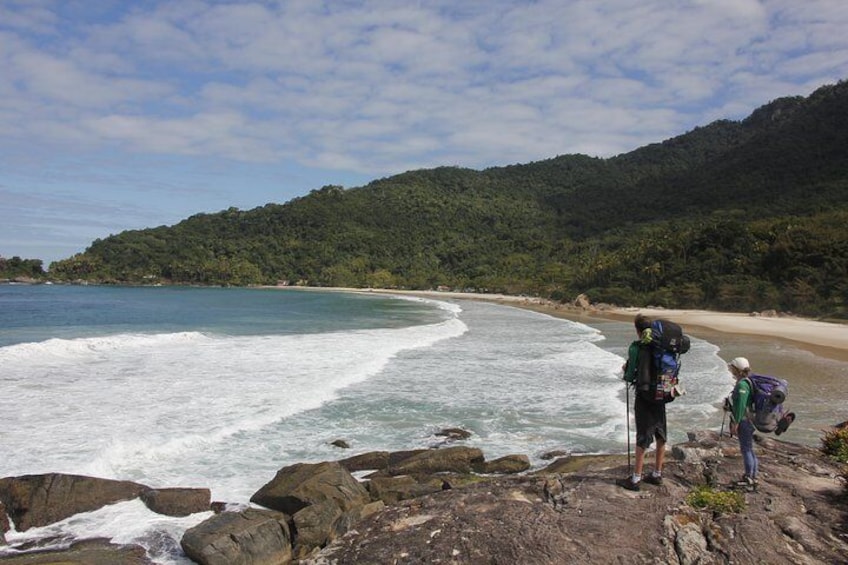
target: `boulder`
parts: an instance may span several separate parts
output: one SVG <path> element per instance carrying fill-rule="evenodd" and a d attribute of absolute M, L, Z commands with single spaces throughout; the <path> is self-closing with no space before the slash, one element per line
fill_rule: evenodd
<path fill-rule="evenodd" d="M 211 491 L 207 488 L 163 488 L 161 489 L 151 489 L 142 493 L 141 499 L 150 510 L 160 514 L 177 517 L 187 516 L 194 513 L 211 511 Z"/>
<path fill-rule="evenodd" d="M 5 532 L 9 531 L 10 527 L 9 519 L 4 505 L 1 499 L 0 501 L 0 546 L 6 544 L 5 536 Z"/>
<path fill-rule="evenodd" d="M 392 476 L 412 474 L 428 474 L 442 472 L 471 473 L 476 465 L 481 465 L 484 461 L 483 453 L 480 449 L 461 446 L 424 451 L 402 460 L 395 465 L 389 465 L 388 472 Z"/>
<path fill-rule="evenodd" d="M 147 556 L 144 548 L 136 545 L 119 545 L 111 543 L 104 539 L 90 539 L 74 543 L 66 549 L 54 550 L 39 550 L 22 552 L 0 558 L 3 565 L 112 565 L 116 564 L 127 565 L 149 565 L 153 563 Z"/>
<path fill-rule="evenodd" d="M 435 433 L 435 435 L 440 437 L 444 437 L 448 440 L 464 440 L 470 438 L 472 434 L 471 432 L 464 430 L 460 428 L 445 428 Z"/>
<path fill-rule="evenodd" d="M 693 465 L 698 465 L 705 461 L 720 458 L 723 454 L 721 448 L 717 445 L 713 447 L 703 447 L 702 444 L 695 442 L 688 442 L 686 443 L 674 445 L 672 449 L 672 455 L 676 460 Z"/>
<path fill-rule="evenodd" d="M 372 451 L 344 459 L 339 461 L 342 466 L 350 472 L 369 470 L 381 470 L 387 468 L 389 464 L 389 451 Z"/>
<path fill-rule="evenodd" d="M 280 469 L 274 478 L 253 495 L 250 501 L 261 506 L 286 513 L 292 516 L 307 506 L 333 500 L 342 512 L 361 506 L 371 501 L 367 491 L 339 462 L 323 462 L 315 464 L 297 464 Z"/>
<path fill-rule="evenodd" d="M 528 455 L 518 454 L 512 454 L 490 461 L 485 461 L 475 466 L 474 470 L 479 473 L 488 474 L 504 474 L 519 473 L 527 470 L 531 467 Z"/>
<path fill-rule="evenodd" d="M 372 499 L 381 501 L 387 505 L 395 504 L 400 501 L 410 499 L 443 490 L 443 481 L 439 479 L 425 479 L 422 483 L 410 475 L 390 477 L 375 477 L 370 480 L 368 488 Z"/>
<path fill-rule="evenodd" d="M 571 456 L 571 452 L 566 450 L 554 450 L 543 453 L 539 456 L 543 460 L 551 460 L 555 458 Z"/>
<path fill-rule="evenodd" d="M 0 478 L 0 499 L 5 505 L 9 516 L 19 532 L 33 527 L 45 526 L 82 512 L 94 511 L 106 505 L 137 498 L 150 487 L 128 481 L 121 481 L 83 476 L 51 473 L 47 474 Z"/>
<path fill-rule="evenodd" d="M 336 537 L 336 526 L 343 514 L 338 505 L 332 500 L 326 500 L 319 503 L 310 505 L 296 513 L 293 517 L 294 529 L 296 533 L 296 538 L 293 553 L 294 559 L 300 559 L 311 553 L 313 549 L 323 547 Z"/>
<path fill-rule="evenodd" d="M 389 453 L 388 462 L 386 466 L 388 468 L 394 467 L 414 456 L 433 451 L 430 449 L 417 449 L 413 450 L 395 451 Z"/>
<path fill-rule="evenodd" d="M 290 563 L 292 557 L 291 538 L 287 516 L 282 513 L 270 510 L 250 508 L 240 512 L 225 512 L 215 515 L 186 531 L 181 540 L 181 547 L 189 558 L 202 565 L 225 565 L 240 564 L 263 565 L 284 565 Z"/>

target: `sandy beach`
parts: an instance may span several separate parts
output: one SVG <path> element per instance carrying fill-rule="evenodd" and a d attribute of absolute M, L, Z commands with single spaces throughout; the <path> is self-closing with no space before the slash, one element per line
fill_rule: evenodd
<path fill-rule="evenodd" d="M 486 294 L 439 291 L 415 291 L 338 289 L 357 292 L 373 292 L 414 295 L 423 297 L 480 300 L 527 308 L 565 318 L 584 321 L 594 318 L 630 322 L 639 312 L 651 317 L 671 320 L 685 327 L 687 332 L 695 336 L 705 333 L 712 337 L 715 332 L 760 338 L 771 338 L 793 342 L 797 345 L 817 355 L 848 362 L 848 325 L 824 322 L 793 316 L 780 316 L 770 317 L 740 313 L 719 312 L 699 310 L 682 310 L 651 308 L 576 308 L 542 299 L 498 294 Z"/>

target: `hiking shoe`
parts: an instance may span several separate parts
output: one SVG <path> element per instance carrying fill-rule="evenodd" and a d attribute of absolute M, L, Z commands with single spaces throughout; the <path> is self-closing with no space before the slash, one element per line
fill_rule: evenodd
<path fill-rule="evenodd" d="M 616 484 L 628 490 L 635 491 L 640 491 L 640 481 L 634 482 L 630 476 L 625 479 L 620 479 L 616 481 Z"/>
<path fill-rule="evenodd" d="M 758 484 L 756 480 L 744 474 L 740 480 L 736 482 L 734 486 L 739 489 L 746 490 L 750 492 L 756 491 Z"/>
<path fill-rule="evenodd" d="M 659 486 L 663 484 L 663 479 L 661 475 L 659 476 L 651 474 L 646 475 L 648 476 L 643 477 L 642 481 L 650 484 Z"/>
<path fill-rule="evenodd" d="M 787 430 L 789 426 L 793 423 L 795 419 L 795 415 L 793 412 L 789 412 L 780 419 L 778 423 L 777 427 L 774 433 L 779 436 L 780 435 Z"/>

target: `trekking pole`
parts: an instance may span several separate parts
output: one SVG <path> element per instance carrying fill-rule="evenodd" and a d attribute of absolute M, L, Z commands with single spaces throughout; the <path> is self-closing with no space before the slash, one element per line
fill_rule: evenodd
<path fill-rule="evenodd" d="M 630 385 L 628 382 L 626 385 L 626 418 L 627 440 L 628 467 L 628 474 L 632 475 L 631 456 L 630 429 L 629 402 L 629 391 Z"/>
<path fill-rule="evenodd" d="M 723 417 L 721 426 L 720 431 L 718 443 L 720 449 L 723 435 L 723 431 L 724 429 L 727 412 L 726 410 L 723 410 Z"/>

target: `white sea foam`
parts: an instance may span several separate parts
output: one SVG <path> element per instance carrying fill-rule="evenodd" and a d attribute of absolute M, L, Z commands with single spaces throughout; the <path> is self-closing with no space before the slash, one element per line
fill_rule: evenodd
<path fill-rule="evenodd" d="M 116 478 L 126 473 L 144 475 L 146 465 L 192 453 L 200 453 L 238 433 L 257 430 L 303 411 L 314 409 L 336 396 L 338 390 L 377 374 L 397 352 L 431 345 L 439 340 L 462 335 L 467 326 L 454 318 L 438 324 L 400 329 L 384 329 L 287 336 L 232 337 L 210 336 L 194 332 L 160 335 L 127 335 L 15 345 L 0 349 L 6 390 L 0 400 L 0 409 L 8 425 L 3 433 L 4 456 L 0 466 L 0 476 L 37 471 L 81 472 Z"/>

